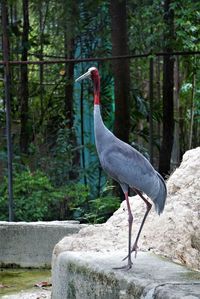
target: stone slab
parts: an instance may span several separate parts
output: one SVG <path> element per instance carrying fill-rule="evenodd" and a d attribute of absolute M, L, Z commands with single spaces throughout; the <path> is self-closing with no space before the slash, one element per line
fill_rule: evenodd
<path fill-rule="evenodd" d="M 150 299 L 195 299 L 200 298 L 200 273 L 191 270 L 183 266 L 174 263 L 168 260 L 147 252 L 139 252 L 137 258 L 133 260 L 133 265 L 132 269 L 128 271 L 120 270 L 115 270 L 112 268 L 124 265 L 122 259 L 126 253 L 121 251 L 105 253 L 99 252 L 62 252 L 53 258 L 52 279 L 53 286 L 52 289 L 52 299 L 131 299 L 135 298 Z"/>
<path fill-rule="evenodd" d="M 0 267 L 15 267 L 50 268 L 51 266 L 52 252 L 55 245 L 58 242 L 65 236 L 73 234 L 78 232 L 85 225 L 80 225 L 79 222 L 73 221 L 54 221 L 50 222 L 0 222 Z"/>

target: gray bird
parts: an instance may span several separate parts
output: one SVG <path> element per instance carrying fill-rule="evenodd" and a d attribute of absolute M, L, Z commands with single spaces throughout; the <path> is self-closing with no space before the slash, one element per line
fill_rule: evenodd
<path fill-rule="evenodd" d="M 88 78 L 92 79 L 94 87 L 94 122 L 95 140 L 97 151 L 101 165 L 105 172 L 121 185 L 126 201 L 128 212 L 128 221 L 129 225 L 128 236 L 128 255 L 122 260 L 128 259 L 127 265 L 116 269 L 129 269 L 132 267 L 131 254 L 134 250 L 136 257 L 138 240 L 147 216 L 152 206 L 152 204 L 141 194 L 144 193 L 153 201 L 156 210 L 158 214 L 162 213 L 164 209 L 167 193 L 166 186 L 164 180 L 158 172 L 153 167 L 147 159 L 135 149 L 128 144 L 120 140 L 111 132 L 107 129 L 102 120 L 100 108 L 100 77 L 97 68 L 91 66 L 85 74 L 76 79 L 76 82 Z M 133 217 L 130 206 L 128 194 L 128 189 L 129 187 L 140 196 L 146 205 L 146 211 L 134 243 L 131 248 L 131 237 Z"/>

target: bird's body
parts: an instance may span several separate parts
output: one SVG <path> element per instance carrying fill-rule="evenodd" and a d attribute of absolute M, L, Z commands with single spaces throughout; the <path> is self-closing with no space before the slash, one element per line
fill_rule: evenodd
<path fill-rule="evenodd" d="M 88 72 L 78 78 L 77 81 L 81 80 L 88 77 L 92 79 L 94 86 L 94 121 L 95 141 L 98 155 L 102 167 L 106 173 L 119 183 L 124 193 L 127 204 L 128 212 L 129 232 L 128 257 L 128 265 L 124 268 L 128 269 L 132 268 L 131 253 L 133 251 L 137 252 L 137 243 L 145 221 L 148 214 L 151 208 L 151 205 L 145 197 L 141 194 L 144 193 L 154 202 L 156 211 L 160 214 L 163 211 L 167 194 L 167 191 L 165 183 L 163 179 L 146 158 L 135 149 L 126 143 L 117 138 L 112 132 L 107 129 L 102 120 L 100 108 L 100 79 L 98 70 L 93 67 L 88 70 Z M 131 234 L 133 218 L 128 196 L 128 189 L 130 186 L 143 200 L 146 204 L 147 209 L 142 222 L 132 249 L 131 248 Z"/>
<path fill-rule="evenodd" d="M 166 187 L 163 179 L 158 173 L 152 166 L 148 160 L 141 154 L 131 146 L 117 138 L 113 133 L 106 128 L 104 124 L 102 119 L 99 105 L 94 105 L 94 119 L 95 141 L 98 154 L 101 165 L 105 172 L 121 185 L 123 191 L 127 192 L 129 187 L 143 192 L 154 202 L 156 210 L 159 214 L 163 212 L 166 196 Z"/>

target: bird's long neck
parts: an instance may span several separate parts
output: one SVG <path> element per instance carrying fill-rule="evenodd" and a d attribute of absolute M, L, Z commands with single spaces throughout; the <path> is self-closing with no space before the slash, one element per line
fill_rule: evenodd
<path fill-rule="evenodd" d="M 94 115 L 95 131 L 97 131 L 104 126 L 103 121 L 101 116 L 100 105 L 100 78 L 98 72 L 97 72 L 94 77 L 93 79 L 94 89 Z"/>
<path fill-rule="evenodd" d="M 94 82 L 94 105 L 100 105 L 100 78 L 98 74 L 94 79 L 93 84 Z"/>
<path fill-rule="evenodd" d="M 98 154 L 102 151 L 102 145 L 105 144 L 105 140 L 107 128 L 105 126 L 102 119 L 100 107 L 100 77 L 98 76 L 96 76 L 93 81 L 94 85 L 94 125 L 95 141 Z"/>

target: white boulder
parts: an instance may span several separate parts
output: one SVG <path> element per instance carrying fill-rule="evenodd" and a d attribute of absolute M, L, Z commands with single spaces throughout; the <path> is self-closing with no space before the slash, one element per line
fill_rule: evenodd
<path fill-rule="evenodd" d="M 149 214 L 144 227 L 138 244 L 140 249 L 145 251 L 149 250 L 168 257 L 173 260 L 191 267 L 195 269 L 200 269 L 200 147 L 185 152 L 180 167 L 175 170 L 168 180 L 167 185 L 168 195 L 165 209 L 162 215 L 158 216 L 153 208 Z M 106 223 L 99 225 L 91 225 L 80 230 L 78 234 L 66 237 L 59 242 L 54 249 L 54 258 L 62 251 L 98 251 L 103 252 L 121 250 L 123 249 L 126 255 L 128 240 L 128 227 L 126 202 L 124 200 L 120 207 Z M 133 213 L 133 242 L 145 211 L 145 204 L 138 196 L 130 197 L 130 201 Z"/>

